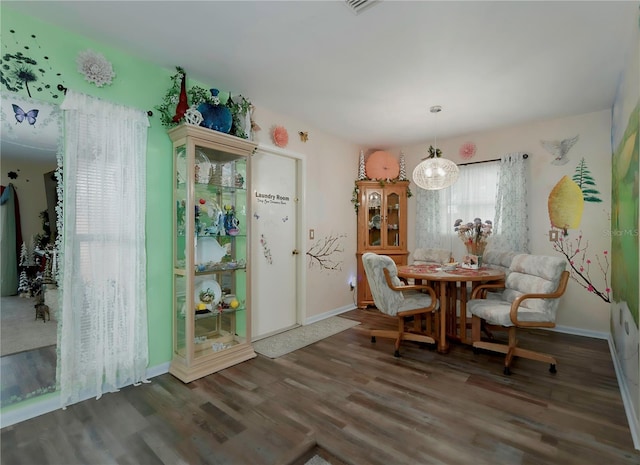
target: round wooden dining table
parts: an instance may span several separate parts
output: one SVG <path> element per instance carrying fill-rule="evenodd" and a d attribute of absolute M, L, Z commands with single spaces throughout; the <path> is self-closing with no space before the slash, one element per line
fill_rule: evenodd
<path fill-rule="evenodd" d="M 442 271 L 442 265 L 421 264 L 397 266 L 398 276 L 402 278 L 412 279 L 417 283 L 428 283 L 435 289 L 440 305 L 440 325 L 438 339 L 438 352 L 447 353 L 449 349 L 449 340 L 456 340 L 466 343 L 470 343 L 467 337 L 467 317 L 466 313 L 467 291 L 467 286 L 470 282 L 472 289 L 483 283 L 492 283 L 504 281 L 505 277 L 505 272 L 501 270 L 484 266 L 478 269 L 468 269 L 459 267 L 450 271 Z"/>

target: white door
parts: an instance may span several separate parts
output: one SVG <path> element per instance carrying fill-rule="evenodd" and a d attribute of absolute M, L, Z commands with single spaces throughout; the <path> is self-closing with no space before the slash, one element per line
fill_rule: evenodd
<path fill-rule="evenodd" d="M 296 302 L 297 298 L 297 264 L 301 258 L 296 240 L 297 234 L 297 162 L 294 158 L 259 149 L 252 157 L 251 164 L 252 181 L 251 190 L 251 202 L 252 214 L 251 233 L 252 339 L 254 340 L 286 330 L 297 324 Z"/>

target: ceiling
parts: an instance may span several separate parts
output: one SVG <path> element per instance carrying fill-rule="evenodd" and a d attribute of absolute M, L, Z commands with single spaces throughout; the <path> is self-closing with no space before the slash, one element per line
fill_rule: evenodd
<path fill-rule="evenodd" d="M 368 148 L 385 148 L 419 144 L 437 137 L 448 137 L 611 108 L 637 22 L 638 1 L 589 1 L 377 1 L 356 15 L 343 1 L 140 1 L 4 2 L 2 5 L 118 48 L 171 70 L 182 65 L 190 78 L 248 98 L 257 106 L 295 119 L 314 128 Z M 428 109 L 435 104 L 444 107 L 436 118 Z M 116 69 L 116 79 L 126 79 L 124 70 Z"/>

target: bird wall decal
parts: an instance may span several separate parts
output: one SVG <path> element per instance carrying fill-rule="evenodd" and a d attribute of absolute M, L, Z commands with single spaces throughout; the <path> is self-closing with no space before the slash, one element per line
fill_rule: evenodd
<path fill-rule="evenodd" d="M 580 135 L 577 135 L 572 138 L 565 139 L 561 141 L 549 141 L 541 140 L 541 144 L 548 152 L 554 156 L 554 158 L 551 162 L 551 164 L 556 165 L 565 165 L 569 160 L 567 154 L 569 151 L 577 141 Z"/>

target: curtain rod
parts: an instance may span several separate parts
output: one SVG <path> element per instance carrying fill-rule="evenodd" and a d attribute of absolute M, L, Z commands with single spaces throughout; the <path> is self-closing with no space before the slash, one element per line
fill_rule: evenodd
<path fill-rule="evenodd" d="M 66 87 L 61 84 L 58 84 L 57 87 L 58 90 L 62 92 L 66 95 L 67 89 Z M 153 116 L 153 112 L 149 110 L 147 113 L 148 116 L 151 117 Z"/>
<path fill-rule="evenodd" d="M 501 161 L 500 157 L 496 159 L 493 159 L 480 161 L 465 163 L 457 164 L 457 166 L 465 166 L 475 164 L 485 163 L 490 162 Z M 523 154 L 523 158 L 526 159 L 528 158 L 528 154 L 524 153 L 526 154 Z"/>

